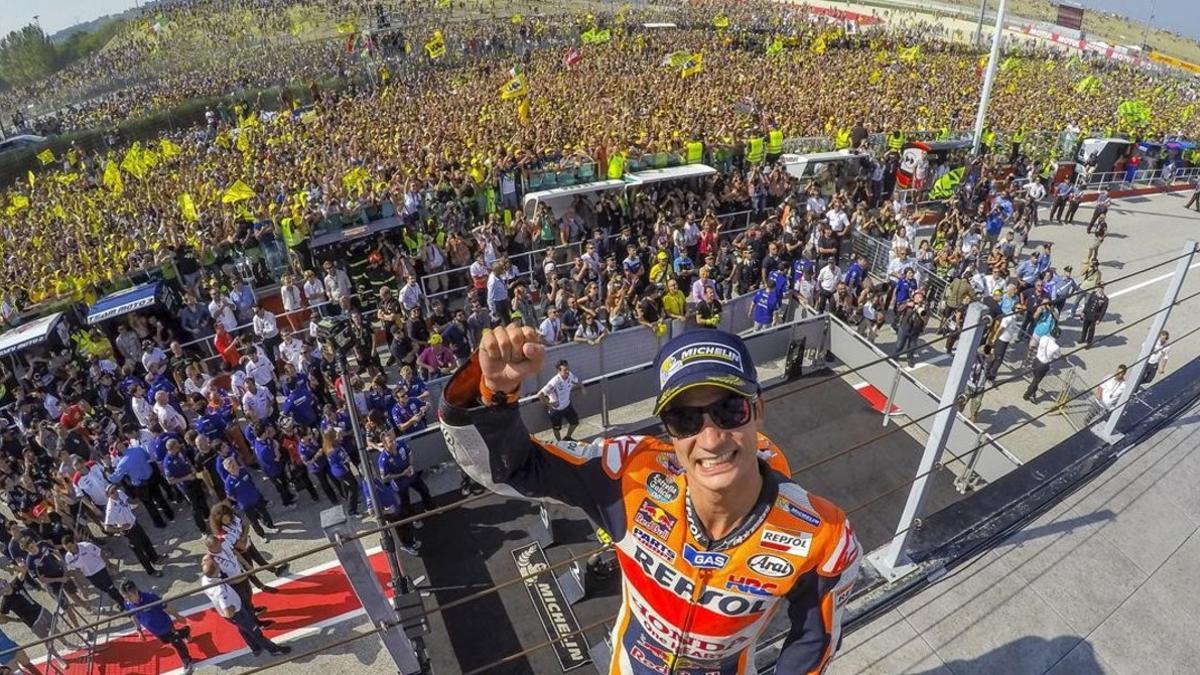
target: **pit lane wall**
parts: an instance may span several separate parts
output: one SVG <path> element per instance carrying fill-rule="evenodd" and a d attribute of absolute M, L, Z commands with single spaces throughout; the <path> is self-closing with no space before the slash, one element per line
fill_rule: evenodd
<path fill-rule="evenodd" d="M 831 315 L 828 319 L 829 329 L 829 346 L 833 355 L 849 369 L 858 369 L 855 374 L 886 395 L 891 394 L 891 402 L 898 410 L 893 416 L 906 418 L 901 423 L 916 419 L 914 426 L 922 431 L 912 434 L 921 442 L 925 441 L 939 405 L 940 396 L 921 383 L 893 359 L 880 360 L 888 355 L 864 338 L 848 325 Z M 979 479 L 991 483 L 1019 467 L 1021 462 L 988 435 L 961 415 L 956 414 L 951 427 L 950 435 L 942 456 L 946 458 L 963 457 L 961 461 L 947 462 L 949 468 L 967 483 L 972 485 Z M 974 466 L 967 468 L 973 456 Z"/>

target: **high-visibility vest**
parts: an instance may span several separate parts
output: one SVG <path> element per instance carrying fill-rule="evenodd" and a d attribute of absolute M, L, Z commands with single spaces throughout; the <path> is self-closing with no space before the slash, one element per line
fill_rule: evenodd
<path fill-rule="evenodd" d="M 768 141 L 767 154 L 772 155 L 778 155 L 782 153 L 783 135 L 781 130 L 773 129 L 768 133 Z"/>
<path fill-rule="evenodd" d="M 693 164 L 700 163 L 703 158 L 703 143 L 698 141 L 693 141 L 686 143 L 686 164 Z"/>
<path fill-rule="evenodd" d="M 1011 138 L 1012 143 L 1018 145 L 1023 143 L 1025 139 L 1026 133 L 1024 129 L 1021 129 L 1014 134 Z"/>
<path fill-rule="evenodd" d="M 410 237 L 406 234 L 402 236 L 404 246 L 408 250 L 410 255 L 414 257 L 419 254 L 422 239 L 419 234 L 415 237 Z"/>
<path fill-rule="evenodd" d="M 982 144 L 990 148 L 992 146 L 995 139 L 995 132 L 989 129 L 985 129 L 982 134 L 981 139 Z"/>
<path fill-rule="evenodd" d="M 622 178 L 624 173 L 624 168 L 626 159 L 624 153 L 615 153 L 608 158 L 607 175 L 608 179 L 618 180 Z"/>
<path fill-rule="evenodd" d="M 851 135 L 849 130 L 843 129 L 839 129 L 836 134 L 834 141 L 834 149 L 842 149 L 849 148 L 851 144 Z"/>
<path fill-rule="evenodd" d="M 940 130 L 938 136 L 938 140 L 949 140 L 950 136 L 950 131 L 947 127 L 943 126 Z"/>
<path fill-rule="evenodd" d="M 302 243 L 308 238 L 309 230 L 305 223 L 296 221 L 293 217 L 286 217 L 281 220 L 280 225 L 285 244 L 289 248 L 293 248 Z"/>
<path fill-rule="evenodd" d="M 757 164 L 763 162 L 764 154 L 763 140 L 760 136 L 747 139 L 746 159 L 752 164 Z"/>
<path fill-rule="evenodd" d="M 898 131 L 890 133 L 887 137 L 887 146 L 889 150 L 899 152 L 903 147 L 905 139 L 904 134 Z"/>

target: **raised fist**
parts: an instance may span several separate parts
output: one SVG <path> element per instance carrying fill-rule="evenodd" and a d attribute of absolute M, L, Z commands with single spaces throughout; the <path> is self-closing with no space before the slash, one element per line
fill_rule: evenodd
<path fill-rule="evenodd" d="M 522 327 L 513 323 L 484 332 L 479 349 L 479 361 L 484 384 L 494 392 L 512 392 L 517 390 L 525 379 L 541 372 L 545 355 L 545 348 L 541 343 L 539 334 L 532 327 Z"/>

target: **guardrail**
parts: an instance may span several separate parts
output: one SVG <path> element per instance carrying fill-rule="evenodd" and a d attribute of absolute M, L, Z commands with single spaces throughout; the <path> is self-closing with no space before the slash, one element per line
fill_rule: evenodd
<path fill-rule="evenodd" d="M 1200 167 L 1190 167 L 1178 168 L 1171 172 L 1165 172 L 1162 167 L 1147 169 L 1139 169 L 1130 174 L 1126 171 L 1084 174 L 1081 180 L 1086 187 L 1100 190 L 1113 187 L 1154 187 L 1195 181 L 1200 179 Z"/>

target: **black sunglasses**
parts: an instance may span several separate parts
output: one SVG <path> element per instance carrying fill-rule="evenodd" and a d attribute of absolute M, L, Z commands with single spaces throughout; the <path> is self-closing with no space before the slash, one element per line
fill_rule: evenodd
<path fill-rule="evenodd" d="M 758 396 L 748 397 L 734 394 L 704 406 L 678 406 L 669 408 L 660 412 L 660 418 L 669 435 L 675 438 L 687 438 L 700 433 L 704 424 L 704 414 L 708 416 L 717 427 L 728 430 L 737 428 L 746 424 L 752 419 L 754 405 Z"/>

